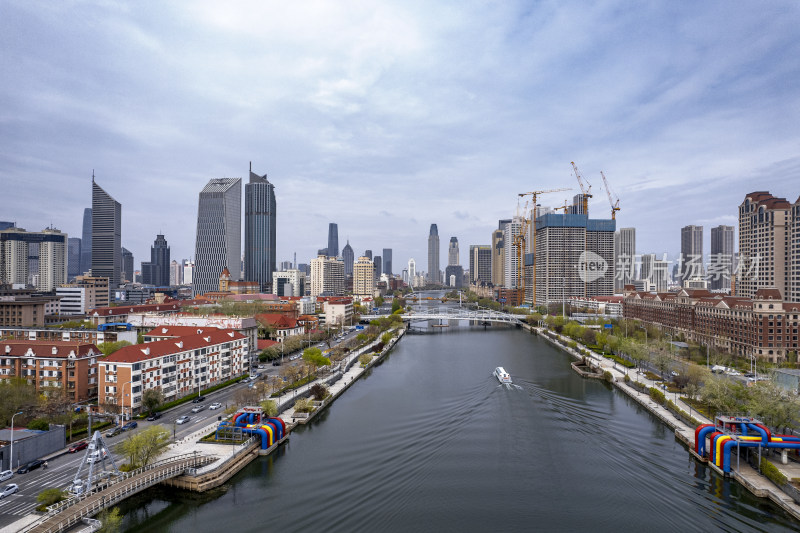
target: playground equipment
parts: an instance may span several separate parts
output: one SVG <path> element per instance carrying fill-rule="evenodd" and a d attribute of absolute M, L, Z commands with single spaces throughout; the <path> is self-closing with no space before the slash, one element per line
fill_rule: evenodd
<path fill-rule="evenodd" d="M 219 423 L 215 436 L 216 440 L 233 439 L 245 434 L 261 436 L 261 448 L 266 449 L 281 441 L 288 434 L 285 424 L 281 418 L 271 418 L 264 414 L 260 407 L 247 406 L 242 408 L 235 414 L 230 422 L 224 421 Z"/>
<path fill-rule="evenodd" d="M 800 437 L 788 435 L 772 434 L 768 428 L 757 419 L 745 416 L 717 416 L 714 424 L 704 424 L 697 427 L 695 431 L 695 451 L 698 456 L 706 458 L 726 474 L 730 474 L 731 466 L 731 454 L 735 447 L 737 452 L 742 448 L 758 448 L 760 454 L 761 448 L 770 449 L 779 449 L 783 451 L 783 459 L 785 463 L 788 450 L 800 450 Z"/>

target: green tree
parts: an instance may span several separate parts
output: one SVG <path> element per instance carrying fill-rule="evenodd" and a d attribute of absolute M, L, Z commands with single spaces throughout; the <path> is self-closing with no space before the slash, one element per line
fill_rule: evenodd
<path fill-rule="evenodd" d="M 68 498 L 69 494 L 65 491 L 57 488 L 50 488 L 44 490 L 37 495 L 37 502 L 39 502 L 41 507 L 47 507 L 55 504 Z"/>
<path fill-rule="evenodd" d="M 104 342 L 97 345 L 98 349 L 106 356 L 107 356 L 124 347 L 132 344 L 128 341 L 122 340 L 123 341 L 109 342 Z"/>
<path fill-rule="evenodd" d="M 160 387 L 145 389 L 142 395 L 142 403 L 144 410 L 152 414 L 164 403 L 164 394 Z"/>
<path fill-rule="evenodd" d="M 362 367 L 364 367 L 370 363 L 373 357 L 374 356 L 370 353 L 364 353 L 359 356 L 359 363 L 360 363 Z"/>
<path fill-rule="evenodd" d="M 382 334 L 381 338 L 381 342 L 385 345 L 389 343 L 393 336 L 391 332 L 386 332 Z"/>
<path fill-rule="evenodd" d="M 124 441 L 120 444 L 123 454 L 127 457 L 130 464 L 137 467 L 146 466 L 161 453 L 165 450 L 169 443 L 170 431 L 162 425 L 153 425 L 140 432 L 131 435 Z"/>
<path fill-rule="evenodd" d="M 385 300 L 384 299 L 382 296 L 378 296 L 375 300 L 375 306 L 377 307 L 381 307 L 384 303 Z"/>
<path fill-rule="evenodd" d="M 278 407 L 276 401 L 272 400 L 263 400 L 260 405 L 266 415 L 270 417 L 275 417 L 278 413 Z"/>
<path fill-rule="evenodd" d="M 331 365 L 330 359 L 324 356 L 319 348 L 314 347 L 310 347 L 305 350 L 302 358 L 308 365 L 314 369 L 321 367 Z"/>
<path fill-rule="evenodd" d="M 26 380 L 22 378 L 12 378 L 7 380 L 0 380 L 0 423 L 3 426 L 9 425 L 11 421 L 12 415 L 20 411 L 27 412 L 38 406 L 40 399 L 34 386 L 28 385 Z M 15 419 L 15 423 L 19 423 L 21 417 L 19 416 Z"/>
<path fill-rule="evenodd" d="M 403 306 L 402 306 L 399 298 L 394 298 L 392 303 L 391 312 L 391 313 L 395 313 L 399 311 L 402 312 L 403 308 Z"/>
<path fill-rule="evenodd" d="M 120 531 L 122 523 L 123 517 L 120 512 L 119 508 L 115 507 L 112 509 L 104 509 L 96 518 L 101 522 L 101 526 L 97 531 L 97 533 L 116 533 Z"/>

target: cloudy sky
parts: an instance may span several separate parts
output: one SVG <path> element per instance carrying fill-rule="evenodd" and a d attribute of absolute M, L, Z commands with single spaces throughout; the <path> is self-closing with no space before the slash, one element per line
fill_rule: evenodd
<path fill-rule="evenodd" d="M 575 189 L 540 197 L 543 204 L 558 205 L 578 190 L 570 160 L 593 185 L 592 216 L 607 218 L 610 211 L 599 173 L 602 169 L 620 200 L 619 225 L 637 227 L 637 252 L 678 252 L 681 226 L 691 223 L 710 226 L 736 223 L 737 207 L 747 192 L 764 189 L 795 202 L 800 192 L 800 6 L 796 1 L 623 2 L 513 1 L 291 2 L 41 2 L 7 0 L 0 4 L 0 150 L 1 220 L 12 220 L 30 231 L 52 225 L 79 237 L 83 207 L 90 206 L 91 175 L 123 205 L 123 245 L 134 252 L 138 269 L 158 231 L 165 234 L 176 260 L 193 255 L 198 193 L 211 177 L 247 177 L 248 164 L 275 184 L 278 207 L 278 260 L 308 261 L 326 243 L 328 222 L 338 222 L 342 247 L 348 237 L 354 250 L 393 248 L 396 273 L 411 256 L 425 269 L 429 224 L 438 223 L 445 263 L 448 238 L 458 236 L 464 264 L 469 244 L 487 244 L 498 220 L 515 214 L 518 192 L 563 187 Z"/>

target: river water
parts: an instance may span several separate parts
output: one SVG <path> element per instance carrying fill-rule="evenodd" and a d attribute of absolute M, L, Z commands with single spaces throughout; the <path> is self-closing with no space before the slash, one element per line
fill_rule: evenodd
<path fill-rule="evenodd" d="M 288 443 L 271 456 L 257 459 L 221 488 L 201 495 L 159 487 L 122 504 L 126 532 L 166 531 L 199 533 L 279 531 L 649 531 L 796 531 L 797 523 L 775 506 L 752 496 L 735 482 L 724 480 L 692 459 L 670 430 L 628 397 L 602 382 L 581 379 L 570 370 L 568 357 L 539 338 L 513 328 L 450 327 L 439 333 L 405 336 L 386 359 L 352 387 L 312 423 L 293 432 Z M 512 387 L 499 385 L 490 372 L 503 365 L 515 381 Z"/>

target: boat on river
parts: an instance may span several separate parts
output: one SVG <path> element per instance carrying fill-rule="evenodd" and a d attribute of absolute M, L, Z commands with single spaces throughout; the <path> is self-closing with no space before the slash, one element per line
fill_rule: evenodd
<path fill-rule="evenodd" d="M 493 374 L 501 383 L 506 384 L 511 384 L 512 382 L 510 375 L 505 371 L 503 367 L 498 367 L 494 370 Z"/>

